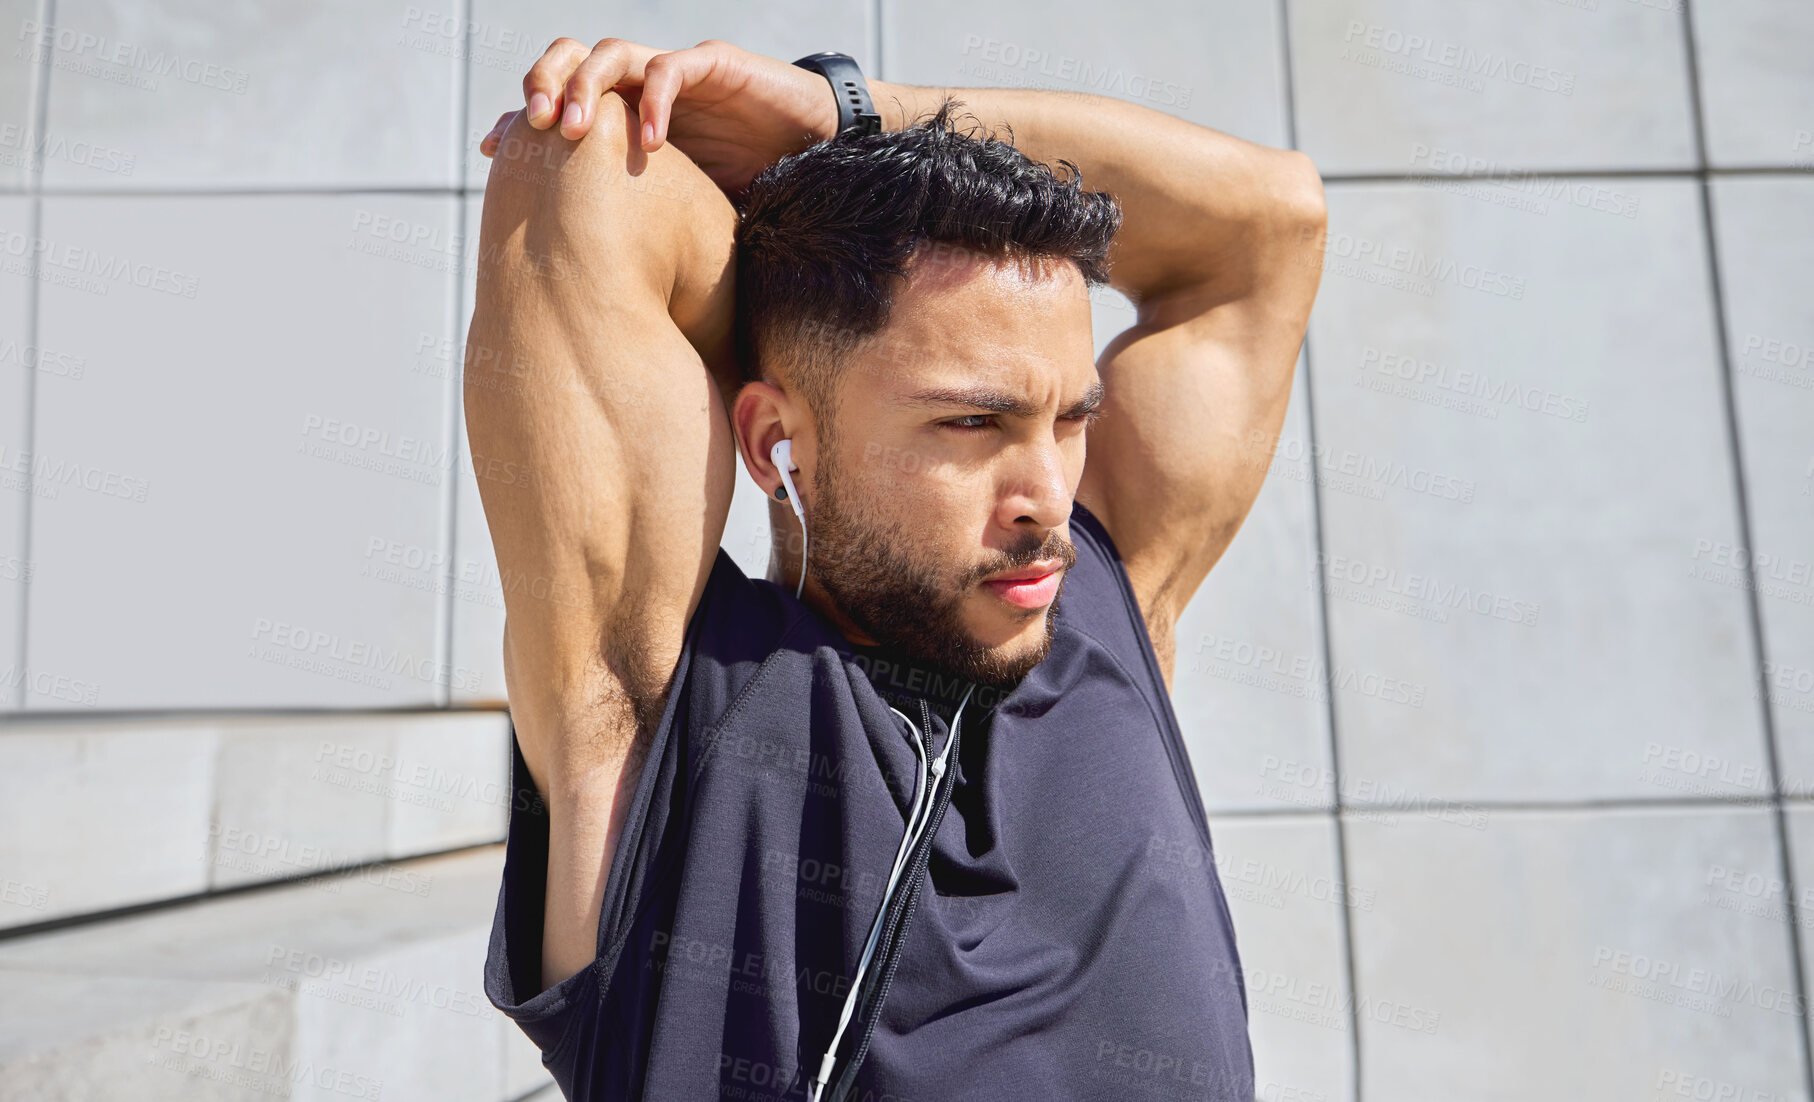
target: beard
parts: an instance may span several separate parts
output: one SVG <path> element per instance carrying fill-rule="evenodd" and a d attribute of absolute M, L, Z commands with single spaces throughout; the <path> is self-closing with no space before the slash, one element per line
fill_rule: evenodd
<path fill-rule="evenodd" d="M 901 521 L 883 522 L 852 502 L 861 495 L 841 496 L 829 463 L 820 463 L 814 475 L 815 501 L 806 514 L 810 527 L 808 568 L 839 609 L 868 635 L 911 660 L 981 684 L 1005 688 L 1017 683 L 1050 653 L 1064 584 L 1044 611 L 1045 634 L 1031 651 L 1016 655 L 978 642 L 963 625 L 961 615 L 964 599 L 984 576 L 1046 560 L 1058 560 L 1068 572 L 1076 558 L 1073 546 L 1053 530 L 1042 540 L 1028 540 L 1005 552 L 998 561 L 979 568 L 950 570 L 912 555 L 913 542 Z"/>

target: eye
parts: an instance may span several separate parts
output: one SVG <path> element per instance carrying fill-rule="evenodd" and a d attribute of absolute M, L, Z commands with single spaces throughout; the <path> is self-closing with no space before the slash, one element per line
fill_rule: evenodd
<path fill-rule="evenodd" d="M 967 422 L 988 421 L 994 415 L 967 415 L 967 416 L 941 423 L 946 427 L 971 432 L 984 430 L 993 426 L 986 424 L 972 424 Z"/>

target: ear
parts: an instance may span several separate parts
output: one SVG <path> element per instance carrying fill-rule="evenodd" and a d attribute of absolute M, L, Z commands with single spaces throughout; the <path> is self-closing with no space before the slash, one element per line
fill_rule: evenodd
<path fill-rule="evenodd" d="M 792 475 L 796 487 L 807 481 L 804 476 L 809 467 L 812 434 L 807 419 L 791 398 L 777 387 L 763 381 L 751 381 L 742 386 L 732 407 L 732 422 L 746 469 L 771 500 L 776 500 L 776 489 L 785 487 L 780 472 L 771 458 L 771 450 L 781 440 L 791 440 L 792 463 L 798 468 Z"/>

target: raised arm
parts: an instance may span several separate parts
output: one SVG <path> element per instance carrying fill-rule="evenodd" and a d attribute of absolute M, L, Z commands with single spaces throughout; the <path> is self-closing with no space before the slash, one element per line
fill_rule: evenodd
<path fill-rule="evenodd" d="M 465 416 L 485 514 L 505 587 L 504 664 L 513 720 L 526 765 L 550 813 L 550 842 L 541 961 L 544 988 L 592 962 L 605 880 L 652 729 L 663 708 L 689 619 L 699 602 L 720 542 L 733 492 L 735 446 L 721 390 L 735 376 L 729 358 L 735 214 L 728 200 L 686 155 L 673 147 L 641 152 L 634 108 L 608 91 L 597 102 L 597 122 L 578 143 L 517 119 L 498 141 L 483 208 L 475 304 L 464 373 Z"/>
<path fill-rule="evenodd" d="M 1240 528 L 1259 493 L 1287 408 L 1294 367 L 1321 275 L 1324 201 L 1319 173 L 1302 153 L 1260 146 L 1144 107 L 1094 95 L 1047 91 L 930 88 L 871 81 L 871 91 L 886 130 L 901 128 L 952 94 L 985 126 L 1009 125 L 1018 149 L 1055 167 L 1061 157 L 1079 166 L 1084 187 L 1114 193 L 1123 208 L 1123 225 L 1111 254 L 1111 283 L 1138 306 L 1137 321 L 1106 348 L 1097 366 L 1105 387 L 1102 419 L 1092 430 L 1077 499 L 1101 519 L 1122 555 L 1169 687 L 1173 665 L 1173 628 L 1183 609 Z"/>
<path fill-rule="evenodd" d="M 1172 679 L 1175 620 L 1242 525 L 1261 487 L 1286 410 L 1294 367 L 1320 278 L 1326 213 L 1320 176 L 1302 153 L 1262 146 L 1143 107 L 1096 95 L 1051 91 L 925 87 L 870 81 L 884 129 L 902 129 L 954 94 L 987 127 L 1007 123 L 1020 150 L 1055 167 L 1062 158 L 1080 166 L 1085 187 L 1114 193 L 1123 207 L 1122 227 L 1112 253 L 1111 283 L 1136 303 L 1138 320 L 1104 350 L 1097 367 L 1107 391 L 1076 498 L 1102 519 L 1122 555 L 1168 685 Z M 661 150 L 670 142 L 693 156 L 719 185 L 736 194 L 759 165 L 836 130 L 830 86 L 802 69 L 713 40 L 670 54 L 609 39 L 590 50 L 565 39 L 550 50 L 558 76 L 524 86 L 536 124 L 576 137 L 591 125 L 595 89 L 582 79 L 589 69 L 605 69 L 638 103 L 642 148 Z"/>

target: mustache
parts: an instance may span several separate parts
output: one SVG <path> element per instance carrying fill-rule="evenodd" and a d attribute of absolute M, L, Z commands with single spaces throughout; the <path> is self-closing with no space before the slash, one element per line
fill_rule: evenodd
<path fill-rule="evenodd" d="M 1073 544 L 1054 531 L 1049 531 L 1043 539 L 1018 546 L 1014 549 L 1003 553 L 1004 557 L 976 571 L 973 581 L 979 581 L 983 578 L 999 572 L 1031 566 L 1042 561 L 1055 560 L 1061 564 L 1061 569 L 1067 571 L 1075 565 L 1076 553 Z"/>

